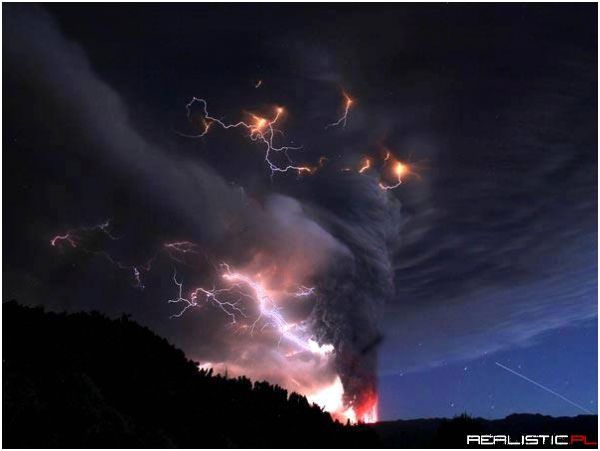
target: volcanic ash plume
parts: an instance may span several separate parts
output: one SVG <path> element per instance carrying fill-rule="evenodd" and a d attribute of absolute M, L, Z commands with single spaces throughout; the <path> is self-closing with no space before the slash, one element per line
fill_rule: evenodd
<path fill-rule="evenodd" d="M 164 334 L 182 345 L 189 356 L 214 367 L 224 366 L 231 376 L 245 375 L 257 380 L 264 379 L 303 394 L 327 409 L 356 421 L 375 421 L 377 405 L 377 346 L 381 338 L 378 326 L 384 304 L 394 290 L 391 258 L 400 225 L 399 204 L 387 186 L 381 186 L 368 169 L 348 173 L 326 168 L 279 167 L 268 164 L 270 172 L 314 173 L 314 177 L 290 189 L 287 197 L 271 193 L 254 199 L 221 178 L 218 172 L 197 161 L 186 161 L 153 144 L 132 127 L 126 109 L 118 94 L 95 75 L 84 55 L 63 38 L 54 22 L 40 8 L 11 8 L 6 23 L 12 37 L 8 52 L 11 80 L 37 95 L 27 107 L 48 113 L 37 117 L 62 117 L 65 123 L 40 125 L 42 130 L 74 149 L 94 149 L 93 156 L 112 167 L 115 173 L 128 176 L 132 185 L 148 196 L 156 209 L 189 224 L 194 233 L 185 233 L 185 241 L 169 235 L 163 247 L 153 252 L 157 272 L 166 256 L 170 270 L 177 265 L 169 308 L 177 309 Z M 50 245 L 74 252 L 86 248 L 73 240 L 88 232 L 108 234 L 108 222 L 55 236 Z M 273 154 L 270 138 L 277 135 L 272 127 L 283 110 L 279 107 L 274 120 L 240 127 L 253 143 L 265 144 Z M 186 265 L 188 259 L 207 252 L 214 256 L 212 265 Z M 147 284 L 147 291 L 166 306 L 162 284 Z M 149 273 L 151 265 L 130 266 L 141 289 L 140 268 Z M 157 318 L 146 317 L 153 324 L 163 325 L 169 316 L 156 309 Z M 91 250 L 121 268 L 125 268 L 104 251 Z M 34 27 L 47 38 L 36 39 L 26 31 Z M 204 279 L 205 268 L 219 267 L 209 280 Z M 193 344 L 183 338 L 191 335 L 190 330 L 199 333 Z"/>
<path fill-rule="evenodd" d="M 336 260 L 318 283 L 321 302 L 317 303 L 314 310 L 315 328 L 320 342 L 332 343 L 336 349 L 335 366 L 344 388 L 344 403 L 350 419 L 367 422 L 376 420 L 377 404 L 377 349 L 381 336 L 378 326 L 385 302 L 393 294 L 394 288 L 391 255 L 399 236 L 400 218 L 400 204 L 395 197 L 380 189 L 372 179 L 359 177 L 351 183 L 339 184 L 339 179 L 329 178 L 320 180 L 319 193 L 328 193 L 321 200 L 317 215 L 325 228 L 351 252 L 346 257 Z"/>
<path fill-rule="evenodd" d="M 236 304 L 248 314 L 233 325 L 236 330 L 251 333 L 229 335 L 223 330 L 218 337 L 224 344 L 208 365 L 234 376 L 243 375 L 256 379 L 265 379 L 303 394 L 342 420 L 370 422 L 377 420 L 377 348 L 382 336 L 378 327 L 385 302 L 394 292 L 391 258 L 399 235 L 400 219 L 400 204 L 390 192 L 379 187 L 375 179 L 358 175 L 351 180 L 330 175 L 315 178 L 302 202 L 285 196 L 271 196 L 266 205 L 265 214 L 271 218 L 269 236 L 262 239 L 261 252 L 238 271 L 227 267 L 223 275 L 224 281 L 238 293 L 250 292 L 250 303 L 259 306 L 253 314 L 251 305 Z M 227 297 L 231 291 L 219 290 L 207 293 L 220 295 L 220 302 L 237 299 Z"/>

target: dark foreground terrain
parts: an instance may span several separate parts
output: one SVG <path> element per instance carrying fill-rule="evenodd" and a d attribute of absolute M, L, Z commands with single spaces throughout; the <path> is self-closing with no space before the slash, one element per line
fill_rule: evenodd
<path fill-rule="evenodd" d="M 598 420 L 598 415 L 580 415 L 576 417 L 553 417 L 536 414 L 513 414 L 503 419 L 495 420 L 488 420 L 481 418 L 472 418 L 466 415 L 462 415 L 449 420 L 441 418 L 409 420 L 387 421 L 378 423 L 371 426 L 377 433 L 385 448 L 466 448 L 479 447 L 472 444 L 467 446 L 466 438 L 468 434 L 511 435 L 512 442 L 521 440 L 521 436 L 532 435 L 585 435 L 588 442 L 597 442 Z M 557 446 L 561 448 L 598 448 L 598 445 L 586 446 L 578 442 L 568 446 Z M 519 446 L 512 445 L 507 448 L 519 448 Z M 523 448 L 531 448 L 535 446 L 523 446 Z M 482 448 L 489 448 L 489 445 L 483 445 Z M 548 445 L 538 447 L 553 447 Z M 571 438 L 560 441 L 569 441 Z M 506 446 L 497 446 L 502 448 Z"/>
<path fill-rule="evenodd" d="M 97 313 L 59 314 L 23 307 L 14 302 L 3 303 L 3 447 L 8 448 L 82 448 L 177 447 L 192 448 L 237 447 L 373 447 L 381 445 L 375 433 L 366 427 L 348 427 L 332 420 L 330 415 L 300 396 L 264 382 L 252 382 L 246 378 L 227 378 L 201 370 L 180 351 L 155 334 L 125 317 L 113 321 Z"/>
<path fill-rule="evenodd" d="M 310 405 L 304 397 L 264 382 L 252 382 L 246 378 L 229 378 L 198 370 L 197 365 L 164 339 L 125 317 L 113 321 L 97 313 L 56 314 L 10 302 L 3 304 L 3 448 L 137 448 L 183 447 L 188 448 L 233 447 L 300 448 L 466 447 L 466 434 L 586 434 L 595 441 L 597 437 L 597 416 L 581 416 L 574 418 L 554 418 L 537 415 L 512 415 L 503 420 L 491 421 L 464 416 L 449 420 L 438 419 L 386 422 L 370 426 L 347 426 L 336 422 L 316 405 Z"/>

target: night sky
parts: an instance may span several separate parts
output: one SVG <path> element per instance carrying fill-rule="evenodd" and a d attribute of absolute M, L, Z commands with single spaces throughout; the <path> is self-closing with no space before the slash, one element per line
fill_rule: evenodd
<path fill-rule="evenodd" d="M 159 257 L 144 277 L 144 289 L 133 286 L 131 276 L 97 254 L 50 246 L 51 237 L 80 226 L 93 226 L 110 218 L 116 241 L 97 236 L 90 245 L 129 265 L 148 260 L 165 240 L 190 240 L 201 244 L 213 255 L 246 264 L 248 249 L 266 248 L 281 261 L 290 261 L 305 252 L 316 275 L 310 275 L 326 300 L 319 311 L 324 338 L 376 348 L 381 419 L 453 416 L 462 413 L 496 419 L 518 411 L 569 417 L 586 412 L 498 366 L 497 361 L 597 414 L 598 392 L 597 204 L 598 144 L 597 4 L 410 5 L 142 4 L 31 5 L 3 4 L 3 132 L 4 164 L 3 299 L 60 310 L 97 309 L 111 316 L 127 312 L 199 360 L 230 359 L 238 344 L 225 331 L 227 323 L 200 311 L 172 321 L 173 262 Z M 193 96 L 207 99 L 211 115 L 233 122 L 245 111 L 267 111 L 274 105 L 285 106 L 284 140 L 303 149 L 292 156 L 308 166 L 324 155 L 328 161 L 316 175 L 270 174 L 262 149 L 239 133 L 211 132 L 201 139 L 182 136 L 199 132 L 184 108 Z M 374 174 L 342 173 L 385 147 L 414 172 L 396 190 L 379 193 Z M 345 127 L 324 127 L 341 117 L 345 91 L 354 99 Z M 360 296 L 334 298 L 349 273 Z M 324 325 L 339 313 L 345 328 L 333 334 Z M 176 268 L 186 282 L 206 269 Z M 349 271 L 342 263 L 348 250 L 357 266 Z"/>

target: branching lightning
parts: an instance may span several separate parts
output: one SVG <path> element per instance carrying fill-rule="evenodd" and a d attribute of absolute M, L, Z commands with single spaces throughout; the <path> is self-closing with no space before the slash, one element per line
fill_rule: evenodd
<path fill-rule="evenodd" d="M 411 173 L 410 166 L 407 164 L 399 161 L 394 158 L 389 150 L 386 150 L 385 156 L 378 168 L 380 172 L 380 180 L 378 184 L 382 190 L 392 190 L 399 187 L 403 182 L 403 176 Z M 360 174 L 364 174 L 371 169 L 374 168 L 373 159 L 374 158 L 366 157 L 362 160 L 361 166 L 356 170 Z M 342 171 L 350 171 L 350 168 L 343 168 Z M 394 181 L 391 183 L 386 182 L 390 179 Z"/>
<path fill-rule="evenodd" d="M 296 171 L 299 175 L 303 173 L 309 173 L 314 170 L 307 166 L 300 166 L 295 164 L 289 154 L 289 151 L 302 149 L 302 147 L 286 146 L 277 146 L 274 142 L 276 133 L 282 133 L 273 126 L 278 123 L 284 112 L 284 108 L 278 106 L 275 110 L 275 115 L 271 120 L 254 114 L 250 114 L 252 122 L 241 121 L 234 123 L 226 123 L 210 115 L 208 111 L 208 103 L 203 99 L 194 97 L 186 106 L 188 118 L 190 117 L 193 106 L 197 103 L 201 105 L 202 119 L 204 130 L 200 133 L 196 135 L 183 135 L 197 138 L 204 137 L 208 132 L 214 123 L 225 130 L 236 128 L 242 128 L 248 130 L 250 140 L 263 144 L 265 147 L 265 155 L 264 160 L 268 165 L 272 175 L 278 172 L 283 173 L 290 171 Z M 285 156 L 287 163 L 283 165 L 279 165 L 271 160 L 272 156 L 277 153 L 281 153 Z"/>
<path fill-rule="evenodd" d="M 134 286 L 143 289 L 142 271 L 149 271 L 158 255 L 165 255 L 180 267 L 203 269 L 210 263 L 218 275 L 212 288 L 198 287 L 186 290 L 183 281 L 173 272 L 172 280 L 177 289 L 177 296 L 168 300 L 168 304 L 176 304 L 177 311 L 171 318 L 181 318 L 188 310 L 208 306 L 217 309 L 229 319 L 229 326 L 250 333 L 273 332 L 278 340 L 278 346 L 284 344 L 286 349 L 283 355 L 290 358 L 297 355 L 313 355 L 318 357 L 316 361 L 328 363 L 327 359 L 338 351 L 329 343 L 319 344 L 308 323 L 303 321 L 291 322 L 282 305 L 292 299 L 309 302 L 318 295 L 316 287 L 301 285 L 285 289 L 271 289 L 266 278 L 257 273 L 235 270 L 227 264 L 215 265 L 215 259 L 211 258 L 196 244 L 190 241 L 177 241 L 165 243 L 144 265 L 127 265 L 114 258 L 108 251 L 100 250 L 88 241 L 92 234 L 101 234 L 111 240 L 119 240 L 110 232 L 110 220 L 94 226 L 71 229 L 61 235 L 54 236 L 50 241 L 51 246 L 63 249 L 65 247 L 101 256 L 118 268 L 129 271 Z M 278 142 L 283 133 L 279 128 L 285 113 L 284 107 L 276 107 L 270 117 L 249 113 L 241 121 L 228 123 L 209 114 L 207 101 L 201 98 L 193 97 L 185 106 L 188 119 L 192 119 L 192 113 L 199 110 L 201 130 L 199 134 L 183 135 L 193 138 L 205 137 L 215 126 L 223 130 L 238 129 L 251 141 L 264 148 L 264 161 L 268 166 L 272 177 L 277 173 L 313 174 L 325 166 L 328 159 L 321 156 L 316 165 L 299 165 L 290 156 L 291 151 L 300 151 L 302 147 L 282 145 Z M 388 150 L 385 155 L 368 155 L 358 162 L 342 168 L 341 172 L 350 172 L 369 177 L 378 178 L 379 186 L 384 191 L 392 190 L 403 184 L 403 177 L 413 174 L 413 166 L 399 161 Z M 344 405 L 344 390 L 338 374 L 337 381 L 314 398 L 334 400 L 336 415 L 354 422 L 373 422 L 377 420 L 377 395 L 375 390 L 362 397 L 361 405 Z M 343 91 L 344 104 L 342 117 L 325 127 L 346 126 L 349 113 L 355 102 L 347 93 Z M 261 88 L 263 81 L 257 80 L 253 88 Z"/>
<path fill-rule="evenodd" d="M 54 247 L 58 247 L 67 242 L 72 248 L 76 248 L 84 252 L 103 257 L 110 263 L 120 269 L 130 272 L 133 284 L 136 288 L 145 289 L 140 270 L 149 271 L 156 256 L 151 257 L 146 263 L 139 265 L 131 265 L 125 264 L 115 259 L 106 250 L 94 250 L 85 245 L 85 241 L 91 234 L 100 233 L 114 241 L 119 239 L 110 232 L 110 219 L 93 227 L 81 227 L 68 230 L 64 235 L 56 235 L 50 240 L 50 244 Z"/>
<path fill-rule="evenodd" d="M 296 290 L 296 291 L 292 293 L 294 296 L 299 298 L 306 297 L 310 297 L 316 294 L 316 289 L 315 287 L 311 287 L 299 286 Z"/>
<path fill-rule="evenodd" d="M 112 235 L 109 230 L 110 224 L 110 219 L 103 223 L 90 227 L 82 227 L 69 230 L 63 235 L 57 235 L 50 240 L 50 244 L 54 247 L 65 241 L 69 243 L 71 247 L 76 248 L 84 238 L 84 235 L 97 231 L 103 233 L 111 239 L 114 240 L 119 239 Z"/>
<path fill-rule="evenodd" d="M 327 125 L 326 128 L 338 126 L 341 125 L 345 129 L 350 108 L 353 106 L 354 101 L 346 92 L 342 92 L 343 96 L 345 100 L 344 109 L 342 116 L 336 121 Z"/>
<path fill-rule="evenodd" d="M 258 313 L 245 326 L 253 333 L 258 329 L 263 330 L 268 328 L 276 331 L 279 335 L 279 341 L 285 340 L 299 350 L 309 352 L 316 355 L 327 355 L 334 351 L 333 346 L 329 344 L 319 345 L 310 335 L 303 323 L 291 323 L 286 320 L 278 303 L 277 294 L 270 291 L 260 279 L 231 269 L 225 262 L 222 266 L 221 277 L 228 286 L 223 288 L 206 289 L 201 287 L 194 288 L 186 298 L 183 294 L 183 284 L 173 277 L 174 282 L 178 288 L 178 297 L 167 302 L 172 303 L 179 303 L 184 305 L 183 309 L 172 317 L 179 318 L 190 308 L 199 306 L 199 300 L 210 303 L 222 310 L 230 319 L 232 325 L 237 324 L 239 317 L 248 318 L 242 307 L 244 300 L 252 302 Z M 315 292 L 314 287 L 299 286 L 296 291 L 284 293 L 298 298 L 314 296 Z"/>
<path fill-rule="evenodd" d="M 203 297 L 205 302 L 208 302 L 216 306 L 230 317 L 232 326 L 237 323 L 237 314 L 246 317 L 245 314 L 238 306 L 242 300 L 241 296 L 233 302 L 220 300 L 218 297 L 225 293 L 231 293 L 232 289 L 215 289 L 207 290 L 203 288 L 197 288 L 193 290 L 187 298 L 182 296 L 183 284 L 176 279 L 176 271 L 173 275 L 173 280 L 178 289 L 178 297 L 173 299 L 168 300 L 168 303 L 180 303 L 184 304 L 183 309 L 178 313 L 171 316 L 171 318 L 179 318 L 190 308 L 199 306 L 199 298 Z"/>
<path fill-rule="evenodd" d="M 397 179 L 396 183 L 389 185 L 387 185 L 382 182 L 379 183 L 380 188 L 384 190 L 388 190 L 398 188 L 402 183 L 402 176 L 407 173 L 408 169 L 406 165 L 398 161 L 394 165 L 393 169 L 393 173 Z"/>

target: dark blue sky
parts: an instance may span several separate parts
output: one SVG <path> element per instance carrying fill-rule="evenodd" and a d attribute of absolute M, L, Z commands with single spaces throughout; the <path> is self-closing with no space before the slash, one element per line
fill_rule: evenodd
<path fill-rule="evenodd" d="M 394 373 L 381 375 L 381 414 L 383 418 L 394 418 L 451 417 L 465 412 L 487 418 L 503 418 L 512 413 L 522 413 L 537 412 L 554 416 L 574 416 L 585 412 L 536 386 L 498 367 L 495 362 L 501 363 L 597 414 L 597 362 L 598 348 L 597 320 L 592 320 L 573 327 L 564 327 L 541 335 L 532 343 L 514 347 L 471 360 L 444 363 L 435 369 L 398 374 Z M 431 405 L 437 406 L 432 412 Z"/>
<path fill-rule="evenodd" d="M 497 361 L 596 413 L 598 393 L 597 354 L 597 155 L 597 4 L 509 5 L 62 5 L 40 6 L 47 13 L 13 14 L 4 30 L 4 153 L 6 193 L 19 202 L 4 202 L 4 296 L 63 309 L 96 308 L 113 315 L 128 311 L 195 357 L 213 353 L 192 322 L 171 325 L 166 307 L 156 301 L 170 297 L 169 273 L 150 275 L 145 292 L 134 291 L 114 270 L 91 256 L 60 256 L 46 245 L 54 232 L 115 217 L 121 235 L 128 237 L 126 249 L 116 249 L 134 262 L 167 237 L 215 237 L 197 227 L 204 220 L 186 204 L 195 192 L 184 181 L 171 194 L 173 175 L 133 182 L 139 171 L 134 158 L 118 156 L 132 145 L 112 112 L 123 104 L 133 130 L 170 157 L 169 164 L 191 159 L 205 164 L 230 185 L 240 186 L 259 200 L 275 192 L 339 215 L 369 202 L 361 186 L 338 194 L 324 178 L 309 183 L 283 176 L 271 181 L 261 159 L 233 140 L 189 140 L 173 133 L 187 126 L 183 105 L 193 96 L 207 97 L 216 112 L 238 112 L 248 105 L 283 104 L 292 113 L 285 132 L 303 145 L 307 162 L 324 154 L 341 164 L 355 160 L 384 142 L 402 160 L 418 163 L 421 179 L 410 179 L 393 194 L 401 203 L 401 231 L 389 248 L 395 294 L 386 300 L 379 346 L 380 407 L 382 419 L 450 416 L 464 412 L 494 419 L 517 411 L 569 416 L 582 413 L 568 403 L 495 365 Z M 340 113 L 342 86 L 358 100 L 345 129 L 324 132 L 322 126 Z M 108 84 L 115 96 L 94 100 L 97 82 Z M 265 80 L 262 89 L 253 89 L 257 79 Z M 42 64 L 46 50 L 57 51 Z M 222 200 L 217 191 L 207 204 Z"/>

